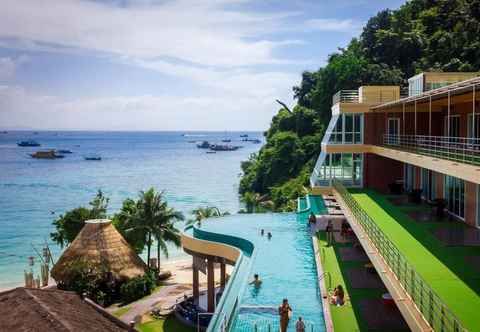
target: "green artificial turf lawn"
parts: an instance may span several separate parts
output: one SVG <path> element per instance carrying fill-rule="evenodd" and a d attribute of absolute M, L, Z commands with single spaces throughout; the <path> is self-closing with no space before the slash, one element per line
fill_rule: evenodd
<path fill-rule="evenodd" d="M 428 284 L 438 295 L 469 331 L 480 331 L 479 313 L 480 305 L 480 274 L 465 263 L 464 257 L 468 255 L 480 255 L 480 247 L 446 247 L 432 235 L 431 229 L 439 227 L 439 223 L 418 223 L 408 217 L 401 208 L 393 205 L 383 196 L 372 190 L 353 190 L 349 190 L 355 199 L 382 230 L 385 234 L 399 249 L 410 263 Z M 460 223 L 451 225 L 450 227 L 465 227 Z"/>
<path fill-rule="evenodd" d="M 359 304 L 360 300 L 367 298 L 380 298 L 384 291 L 380 289 L 352 289 L 347 272 L 349 268 L 364 266 L 364 262 L 345 262 L 341 260 L 339 253 L 339 249 L 343 247 L 348 247 L 352 244 L 342 244 L 336 243 L 331 246 L 326 247 L 326 241 L 325 232 L 321 230 L 317 235 L 323 270 L 329 273 L 331 279 L 326 276 L 325 283 L 330 293 L 336 285 L 340 285 L 344 286 L 347 301 L 345 305 L 341 307 L 330 305 L 330 310 L 335 331 L 344 332 L 353 332 L 357 331 L 364 332 L 369 331 L 365 321 L 361 316 Z M 389 331 L 376 330 L 376 332 L 393 332 Z M 323 299 L 323 301 L 328 301 L 328 299 Z"/>
<path fill-rule="evenodd" d="M 136 326 L 136 328 L 143 332 L 195 332 L 195 329 L 187 327 L 181 324 L 172 316 L 165 319 L 160 319 L 149 322 L 142 324 Z"/>

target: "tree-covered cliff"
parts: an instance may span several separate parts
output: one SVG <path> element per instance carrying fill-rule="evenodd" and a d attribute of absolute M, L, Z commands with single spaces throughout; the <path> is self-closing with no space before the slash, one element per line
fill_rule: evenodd
<path fill-rule="evenodd" d="M 240 194 L 251 193 L 258 193 L 262 199 L 270 201 L 275 210 L 286 211 L 295 209 L 295 198 L 305 193 L 311 171 L 320 151 L 320 143 L 325 129 L 330 118 L 332 95 L 342 89 L 357 89 L 360 85 L 377 84 L 395 84 L 406 85 L 407 78 L 423 71 L 478 71 L 480 67 L 480 0 L 413 0 L 407 2 L 397 10 L 383 10 L 368 21 L 359 37 L 352 40 L 346 48 L 340 49 L 329 57 L 327 65 L 314 72 L 304 72 L 299 86 L 292 87 L 297 104 L 291 111 L 285 108 L 280 109 L 273 118 L 270 128 L 265 132 L 266 143 L 258 153 L 242 164 L 243 175 L 240 185 Z"/>

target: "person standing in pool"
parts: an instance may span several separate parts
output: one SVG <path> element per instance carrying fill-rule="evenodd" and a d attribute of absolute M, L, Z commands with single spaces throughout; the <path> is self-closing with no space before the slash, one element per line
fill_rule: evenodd
<path fill-rule="evenodd" d="M 304 322 L 301 316 L 300 316 L 297 321 L 296 324 L 296 332 L 305 332 L 306 327 Z"/>
<path fill-rule="evenodd" d="M 264 234 L 264 229 L 261 229 L 261 233 L 260 231 L 262 237 Z"/>
<path fill-rule="evenodd" d="M 292 309 L 289 304 L 287 298 L 283 299 L 282 305 L 278 308 L 280 319 L 280 332 L 286 332 L 288 327 L 289 321 L 292 313 Z"/>
<path fill-rule="evenodd" d="M 272 236 L 271 232 L 268 232 L 267 235 L 268 240 L 269 240 L 273 237 Z"/>
<path fill-rule="evenodd" d="M 261 286 L 262 282 L 262 280 L 260 279 L 258 274 L 254 274 L 254 278 L 250 283 L 250 284 L 255 286 L 255 288 L 259 288 Z"/>

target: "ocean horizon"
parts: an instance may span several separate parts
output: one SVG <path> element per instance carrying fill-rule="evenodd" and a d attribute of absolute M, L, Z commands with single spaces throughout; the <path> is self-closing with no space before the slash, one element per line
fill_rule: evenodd
<path fill-rule="evenodd" d="M 110 200 L 108 214 L 114 214 L 119 208 L 125 198 L 137 198 L 139 191 L 153 187 L 159 191 L 164 190 L 169 205 L 181 211 L 187 216 L 197 206 L 216 206 L 222 210 L 236 213 L 240 208 L 238 189 L 241 161 L 247 160 L 250 154 L 258 151 L 261 145 L 241 141 L 240 135 L 246 133 L 252 138 L 263 139 L 262 132 L 238 131 L 102 131 L 11 130 L 0 134 L 0 225 L 0 289 L 23 285 L 23 271 L 29 269 L 28 256 L 36 256 L 35 275 L 39 274 L 40 265 L 34 249 L 40 250 L 47 240 L 56 260 L 62 249 L 50 241 L 49 235 L 54 229 L 51 222 L 67 211 L 78 206 L 87 206 L 98 190 L 102 190 Z M 213 143 L 220 143 L 222 139 L 232 139 L 230 144 L 244 146 L 235 151 L 210 154 L 196 147 L 195 141 L 207 140 Z M 52 160 L 41 160 L 30 158 L 29 153 L 47 149 L 67 149 L 73 152 L 62 159 Z M 38 147 L 17 147 L 17 142 L 30 139 L 36 140 L 42 145 Z M 176 260 L 185 256 L 181 249 L 171 248 L 169 260 Z M 85 161 L 84 156 L 96 153 L 102 157 L 102 161 Z"/>

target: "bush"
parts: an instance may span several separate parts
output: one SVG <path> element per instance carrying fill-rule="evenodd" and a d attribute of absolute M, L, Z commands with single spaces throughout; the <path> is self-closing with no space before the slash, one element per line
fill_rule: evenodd
<path fill-rule="evenodd" d="M 120 294 L 121 298 L 124 303 L 129 303 L 151 294 L 156 285 L 155 277 L 153 273 L 148 273 L 143 276 L 134 278 L 124 283 L 120 288 Z"/>

